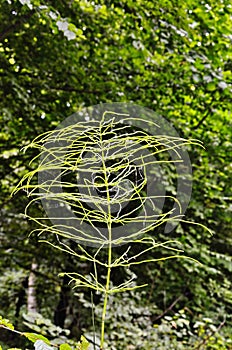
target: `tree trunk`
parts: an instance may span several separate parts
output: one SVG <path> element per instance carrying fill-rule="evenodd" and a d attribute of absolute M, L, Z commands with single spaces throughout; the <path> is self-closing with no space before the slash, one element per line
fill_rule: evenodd
<path fill-rule="evenodd" d="M 36 277 L 34 272 L 38 267 L 38 265 L 34 260 L 31 265 L 31 269 L 28 280 L 28 284 L 27 303 L 27 312 L 37 312 L 37 308 L 36 291 Z"/>
<path fill-rule="evenodd" d="M 54 314 L 54 324 L 62 328 L 64 328 L 64 325 L 67 314 L 67 309 L 69 304 L 70 292 L 70 288 L 68 284 L 69 280 L 69 278 L 65 275 L 63 278 L 63 282 L 61 288 L 59 303 L 58 304 Z"/>

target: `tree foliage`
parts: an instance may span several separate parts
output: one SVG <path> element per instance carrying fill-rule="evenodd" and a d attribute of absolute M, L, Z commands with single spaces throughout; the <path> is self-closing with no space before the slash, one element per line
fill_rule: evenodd
<path fill-rule="evenodd" d="M 110 314 L 111 320 L 108 325 L 109 341 L 118 349 L 127 347 L 133 349 L 145 342 L 143 336 L 148 329 L 159 332 L 158 338 L 164 348 L 191 348 L 185 338 L 195 341 L 195 349 L 231 349 L 231 313 L 232 309 L 231 272 L 232 261 L 231 200 L 231 83 L 232 36 L 231 27 L 232 8 L 229 0 L 215 1 L 155 1 L 84 1 L 3 0 L 1 6 L 0 23 L 0 85 L 0 122 L 0 176 L 1 180 L 0 205 L 1 214 L 0 223 L 0 314 L 21 325 L 26 322 L 28 282 L 34 260 L 38 267 L 34 272 L 36 276 L 35 288 L 38 312 L 51 319 L 55 325 L 70 330 L 69 339 L 79 339 L 83 331 L 91 336 L 92 326 L 88 311 L 92 296 L 85 292 L 73 292 L 69 286 L 67 277 L 57 277 L 60 272 L 71 270 L 82 271 L 87 277 L 93 268 L 84 261 L 76 262 L 73 256 L 67 257 L 39 243 L 36 237 L 27 235 L 37 227 L 34 223 L 26 220 L 22 215 L 28 200 L 23 190 L 13 198 L 9 195 L 23 175 L 32 169 L 29 160 L 36 155 L 36 150 L 25 154 L 20 150 L 39 134 L 52 130 L 65 118 L 82 107 L 105 102 L 134 102 L 157 111 L 176 127 L 179 133 L 186 138 L 196 138 L 203 142 L 205 149 L 194 148 L 189 150 L 193 167 L 194 185 L 192 198 L 185 218 L 204 224 L 214 232 L 213 237 L 196 226 L 189 226 L 183 223 L 168 237 L 164 236 L 161 229 L 153 233 L 160 242 L 170 239 L 177 239 L 182 243 L 187 254 L 201 262 L 203 266 L 196 265 L 184 260 L 173 262 L 160 262 L 157 266 L 149 265 L 144 270 L 137 267 L 132 271 L 137 277 L 138 284 L 149 283 L 144 295 L 130 295 L 131 308 L 126 311 L 128 339 L 122 340 L 117 328 L 122 327 L 123 311 L 120 315 Z M 5 348 L 19 345 L 22 339 L 16 345 L 14 338 L 0 331 L 0 344 Z M 169 194 L 175 196 L 175 181 L 170 170 Z M 145 327 L 138 314 L 146 314 L 150 326 Z M 114 283 L 123 283 L 123 274 L 114 275 Z M 94 293 L 93 300 L 97 307 L 102 303 L 98 295 Z M 147 348 L 153 348 L 154 338 L 147 337 Z M 129 299 L 126 295 L 117 302 L 125 306 Z M 41 209 L 39 202 L 33 214 L 37 215 Z M 133 340 L 135 333 L 139 334 L 138 339 Z M 138 306 L 139 312 L 133 311 Z"/>

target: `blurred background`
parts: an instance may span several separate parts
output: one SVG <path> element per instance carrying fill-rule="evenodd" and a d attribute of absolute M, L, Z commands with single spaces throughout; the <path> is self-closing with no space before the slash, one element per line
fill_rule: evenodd
<path fill-rule="evenodd" d="M 222 349 L 232 349 L 232 237 L 231 202 L 232 118 L 231 114 L 232 72 L 232 6 L 229 0 L 214 1 L 186 0 L 139 1 L 35 0 L 2 0 L 0 15 L 0 257 L 0 315 L 11 320 L 19 330 L 40 332 L 52 339 L 66 339 L 77 342 L 83 333 L 89 340 L 93 339 L 92 312 L 92 301 L 95 306 L 96 326 L 99 322 L 102 304 L 100 294 L 92 295 L 84 289 L 73 290 L 67 277 L 57 277 L 63 271 L 80 271 L 87 276 L 92 270 L 92 265 L 38 242 L 36 235 L 28 235 L 37 226 L 22 215 L 29 201 L 24 191 L 11 198 L 11 192 L 26 172 L 33 169 L 30 161 L 37 153 L 33 150 L 23 153 L 22 148 L 40 134 L 53 129 L 68 116 L 84 107 L 107 102 L 133 102 L 158 112 L 171 123 L 182 137 L 198 139 L 203 142 L 205 148 L 191 146 L 188 151 L 193 165 L 193 193 L 185 218 L 205 225 L 213 232 L 212 236 L 200 226 L 181 223 L 172 233 L 164 235 L 162 229 L 152 232 L 157 241 L 176 239 L 183 244 L 185 254 L 200 261 L 201 265 L 185 259 L 162 261 L 128 270 L 119 270 L 113 276 L 113 282 L 120 283 L 134 274 L 138 284 L 149 283 L 143 290 L 119 294 L 111 301 L 106 322 L 106 341 L 110 350 Z M 0 344 L 3 349 L 28 346 L 23 339 L 0 329 Z M 170 167 L 170 183 L 167 191 L 176 196 L 175 180 Z M 33 209 L 38 216 L 42 209 L 39 202 Z M 168 252 L 161 250 L 155 253 L 157 257 L 166 256 Z M 114 253 L 120 255 L 120 248 L 116 248 Z"/>

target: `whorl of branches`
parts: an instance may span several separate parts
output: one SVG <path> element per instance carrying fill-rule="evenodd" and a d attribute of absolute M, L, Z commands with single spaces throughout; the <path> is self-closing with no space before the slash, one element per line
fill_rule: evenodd
<path fill-rule="evenodd" d="M 35 139 L 28 147 L 38 148 L 39 153 L 31 162 L 36 165 L 34 170 L 26 174 L 15 191 L 23 188 L 32 199 L 26 209 L 27 217 L 31 205 L 40 198 L 48 217 L 31 218 L 39 224 L 40 233 L 51 232 L 57 235 L 72 239 L 82 244 L 91 245 L 101 247 L 111 245 L 118 245 L 134 241 L 156 227 L 168 221 L 178 220 L 182 217 L 181 204 L 175 197 L 165 195 L 165 190 L 161 178 L 158 184 L 156 180 L 157 173 L 161 174 L 160 166 L 163 164 L 183 162 L 180 151 L 183 146 L 198 142 L 194 140 L 188 140 L 168 135 L 154 135 L 142 129 L 133 126 L 134 119 L 127 115 L 104 111 L 101 120 L 90 120 L 76 123 L 44 134 Z M 164 199 L 168 197 L 179 207 L 177 215 L 173 214 L 173 209 L 163 212 Z M 136 118 L 146 130 L 157 128 L 157 124 L 147 120 Z M 170 152 L 176 156 L 170 160 Z"/>

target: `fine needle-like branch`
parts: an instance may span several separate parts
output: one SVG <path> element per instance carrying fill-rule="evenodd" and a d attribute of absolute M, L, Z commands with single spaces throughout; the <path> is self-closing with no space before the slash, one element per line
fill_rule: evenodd
<path fill-rule="evenodd" d="M 119 267 L 130 267 L 136 265 L 176 258 L 186 258 L 180 249 L 176 247 L 175 241 L 157 243 L 153 237 L 149 236 L 149 232 L 154 232 L 155 228 L 169 222 L 183 221 L 183 210 L 180 201 L 172 196 L 160 195 L 154 195 L 147 190 L 149 183 L 154 177 L 154 172 L 149 172 L 149 169 L 171 164 L 178 166 L 183 164 L 181 149 L 189 145 L 202 146 L 201 142 L 194 139 L 190 140 L 162 134 L 152 135 L 145 131 L 131 126 L 131 122 L 135 121 L 147 124 L 147 129 L 153 127 L 157 129 L 158 125 L 149 120 L 132 117 L 128 114 L 119 114 L 112 111 L 105 111 L 100 121 L 92 119 L 47 132 L 37 137 L 31 144 L 26 146 L 25 151 L 30 147 L 38 149 L 39 153 L 31 162 L 31 166 L 35 164 L 34 170 L 26 173 L 13 192 L 23 189 L 31 199 L 25 210 L 25 216 L 35 222 L 38 228 L 32 231 L 43 237 L 53 233 L 57 239 L 56 245 L 43 238 L 40 240 L 61 251 L 93 264 L 94 273 L 85 276 L 80 273 L 63 272 L 69 277 L 75 288 L 82 287 L 102 293 L 103 297 L 103 306 L 101 318 L 100 349 L 104 350 L 107 308 L 109 295 L 142 287 L 146 285 L 137 286 L 131 278 L 117 286 L 111 286 L 111 277 L 112 269 Z M 30 217 L 30 211 L 39 198 L 49 218 L 43 215 L 39 217 Z M 164 199 L 171 201 L 175 204 L 174 208 L 165 212 L 157 208 L 157 201 Z M 161 247 L 174 253 L 160 258 L 151 258 L 150 252 Z M 127 243 L 128 247 L 120 257 L 113 259 L 113 247 Z M 98 272 L 99 267 L 106 269 L 105 283 L 99 283 Z M 131 254 L 131 244 L 139 244 L 144 247 L 139 253 Z M 107 248 L 107 259 L 102 261 L 100 252 L 103 248 Z M 68 243 L 70 239 L 77 243 L 77 250 L 71 248 Z M 82 245 L 96 247 L 95 251 L 90 251 Z M 120 229 L 127 234 L 121 234 Z M 39 178 L 38 184 L 34 179 Z"/>

